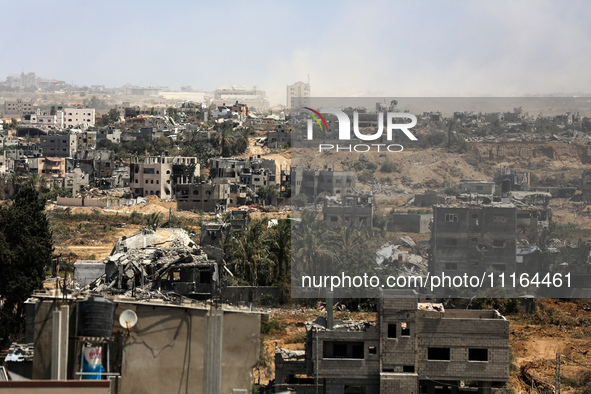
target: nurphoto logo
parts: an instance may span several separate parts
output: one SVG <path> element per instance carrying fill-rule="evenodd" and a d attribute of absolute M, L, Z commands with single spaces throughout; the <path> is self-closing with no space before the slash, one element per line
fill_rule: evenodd
<path fill-rule="evenodd" d="M 305 113 L 311 117 L 307 123 L 307 140 L 313 140 L 313 120 L 317 123 L 321 130 L 328 134 L 329 130 L 328 123 L 322 114 L 330 114 L 335 115 L 338 121 L 338 141 L 351 141 L 351 122 L 349 117 L 345 112 L 335 109 L 322 109 L 318 111 L 308 107 L 303 108 L 313 113 Z M 417 137 L 408 130 L 417 124 L 417 119 L 415 115 L 408 113 L 386 112 L 386 142 L 393 142 L 393 130 L 399 130 L 407 136 L 410 141 L 417 141 Z M 371 144 L 357 144 L 341 145 L 337 144 L 321 143 L 319 146 L 319 152 L 330 150 L 336 151 L 365 152 L 372 150 L 394 152 L 402 152 L 403 146 L 399 144 L 381 144 L 377 143 Z M 359 115 L 358 111 L 353 111 L 353 126 L 354 138 L 363 141 L 372 141 L 383 140 L 384 124 L 384 113 L 380 112 L 377 115 L 377 131 L 373 134 L 365 134 L 360 131 L 359 122 Z M 410 119 L 411 123 L 394 123 L 394 120 L 401 118 Z"/>

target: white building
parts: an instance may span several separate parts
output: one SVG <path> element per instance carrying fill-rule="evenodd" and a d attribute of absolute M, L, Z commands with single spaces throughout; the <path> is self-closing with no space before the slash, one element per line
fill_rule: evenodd
<path fill-rule="evenodd" d="M 74 108 L 66 108 L 62 111 L 58 111 L 58 122 L 60 121 L 60 117 L 63 117 L 63 127 L 68 128 L 72 128 L 80 126 L 87 126 L 85 127 L 95 126 L 95 108 L 88 108 L 76 107 Z"/>
<path fill-rule="evenodd" d="M 310 104 L 310 84 L 299 81 L 291 85 L 287 85 L 287 100 L 286 105 L 290 108 L 299 108 L 311 105 Z"/>
<path fill-rule="evenodd" d="M 29 123 L 34 124 L 39 126 L 54 127 L 63 127 L 63 119 L 58 119 L 58 115 L 50 115 L 42 111 L 38 108 L 35 113 L 30 115 L 30 119 Z"/>

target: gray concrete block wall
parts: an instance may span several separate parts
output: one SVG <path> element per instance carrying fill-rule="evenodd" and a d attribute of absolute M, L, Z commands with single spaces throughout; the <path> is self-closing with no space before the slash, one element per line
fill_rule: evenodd
<path fill-rule="evenodd" d="M 383 393 L 410 394 L 417 394 L 419 391 L 419 384 L 418 375 L 415 373 L 380 373 L 380 392 Z"/>
<path fill-rule="evenodd" d="M 423 318 L 418 321 L 417 346 L 418 372 L 420 376 L 443 379 L 506 380 L 509 376 L 509 322 L 503 319 L 447 319 Z M 428 361 L 428 347 L 445 347 L 450 348 L 450 361 Z M 488 349 L 488 362 L 470 361 L 468 356 L 469 348 Z"/>

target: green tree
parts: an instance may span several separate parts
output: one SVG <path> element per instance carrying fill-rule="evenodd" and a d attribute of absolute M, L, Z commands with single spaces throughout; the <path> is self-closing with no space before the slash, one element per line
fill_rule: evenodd
<path fill-rule="evenodd" d="M 235 231 L 231 230 L 221 243 L 225 253 L 230 267 L 232 267 L 234 274 L 250 285 L 255 286 L 266 286 L 271 284 L 273 280 L 274 262 L 269 251 L 270 243 L 265 230 L 267 226 L 268 219 L 264 219 L 251 221 L 246 229 Z"/>
<path fill-rule="evenodd" d="M 259 195 L 260 202 L 268 203 L 269 198 L 276 197 L 278 194 L 278 190 L 276 186 L 274 185 L 269 185 L 258 188 L 257 193 L 258 197 Z"/>
<path fill-rule="evenodd" d="M 51 265 L 52 245 L 52 235 L 49 227 L 49 223 L 44 211 L 45 205 L 44 201 L 40 200 L 38 192 L 31 187 L 23 187 L 16 196 L 13 204 L 0 207 L 0 269 L 2 273 L 0 277 L 0 294 L 4 299 L 4 304 L 0 312 L 0 335 L 5 342 L 22 340 L 25 324 L 24 301 L 31 295 L 32 291 L 41 287 L 44 277 L 44 269 Z"/>
<path fill-rule="evenodd" d="M 272 228 L 270 234 L 270 250 L 275 260 L 275 272 L 274 274 L 276 283 L 279 284 L 289 280 L 289 276 L 291 268 L 291 224 L 289 220 L 279 220 L 278 225 Z"/>

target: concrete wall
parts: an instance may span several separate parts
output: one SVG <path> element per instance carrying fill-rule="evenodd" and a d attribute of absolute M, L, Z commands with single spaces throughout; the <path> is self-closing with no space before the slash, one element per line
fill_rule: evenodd
<path fill-rule="evenodd" d="M 252 302 L 257 303 L 262 297 L 274 299 L 278 302 L 282 299 L 283 295 L 282 291 L 279 287 L 271 286 L 262 286 L 258 287 L 248 286 L 229 286 L 222 289 L 221 294 L 223 302 L 233 304 L 238 304 L 239 302 L 243 302 L 247 303 Z"/>
<path fill-rule="evenodd" d="M 462 319 L 420 318 L 418 322 L 417 342 L 418 352 L 418 372 L 420 376 L 428 376 L 433 379 L 483 380 L 496 381 L 506 381 L 509 377 L 509 322 L 503 319 Z M 450 348 L 450 361 L 436 361 L 428 360 L 428 347 L 443 347 Z M 488 349 L 488 361 L 469 361 L 469 348 Z"/>
<path fill-rule="evenodd" d="M 102 261 L 98 260 L 79 260 L 74 263 L 74 279 L 80 286 L 84 286 L 93 281 L 101 276 L 105 273 L 105 265 Z"/>
<path fill-rule="evenodd" d="M 62 206 L 79 206 L 98 207 L 102 208 L 111 206 L 110 200 L 101 200 L 89 198 L 71 198 L 57 197 L 57 205 Z"/>
<path fill-rule="evenodd" d="M 415 394 L 419 393 L 418 376 L 416 373 L 382 373 L 380 375 L 380 392 L 383 393 L 411 394 Z"/>
<path fill-rule="evenodd" d="M 319 378 L 334 379 L 339 380 L 341 384 L 350 384 L 349 381 L 354 380 L 362 380 L 368 383 L 377 383 L 379 377 L 380 359 L 380 348 L 379 333 L 376 327 L 369 327 L 364 331 L 318 331 L 315 338 L 311 341 L 311 352 L 306 352 L 308 364 L 308 375 L 318 373 Z M 325 357 L 324 351 L 325 349 L 324 342 L 334 342 L 363 343 L 363 358 L 331 358 Z M 369 354 L 369 347 L 376 347 L 376 354 Z M 327 380 L 327 392 L 329 392 L 329 383 Z"/>
<path fill-rule="evenodd" d="M 147 392 L 188 392 L 199 393 L 203 392 L 203 380 L 204 364 L 210 362 L 205 357 L 206 317 L 209 311 L 180 307 L 118 303 L 116 309 L 116 317 L 125 309 L 133 309 L 138 317 L 138 323 L 129 333 L 121 328 L 115 323 L 115 331 L 121 331 L 124 338 L 121 386 L 121 394 Z M 258 359 L 260 342 L 260 315 L 256 314 L 225 311 L 223 315 L 222 364 L 222 393 L 231 393 L 233 389 L 251 390 L 252 378 L 252 368 Z"/>
<path fill-rule="evenodd" d="M 417 233 L 429 232 L 429 224 L 433 216 L 430 214 L 423 214 L 402 213 L 398 214 L 389 215 L 389 219 L 387 225 L 387 231 L 397 231 Z"/>
<path fill-rule="evenodd" d="M 448 274 L 456 272 L 472 275 L 480 275 L 490 267 L 500 271 L 514 272 L 516 267 L 516 249 L 515 244 L 516 222 L 516 210 L 514 206 L 475 206 L 456 207 L 434 206 L 434 222 L 432 226 L 431 247 L 433 258 L 429 268 L 432 274 L 440 274 L 443 270 Z M 455 220 L 450 215 L 457 215 Z M 495 268 L 500 266 L 505 268 Z"/>

